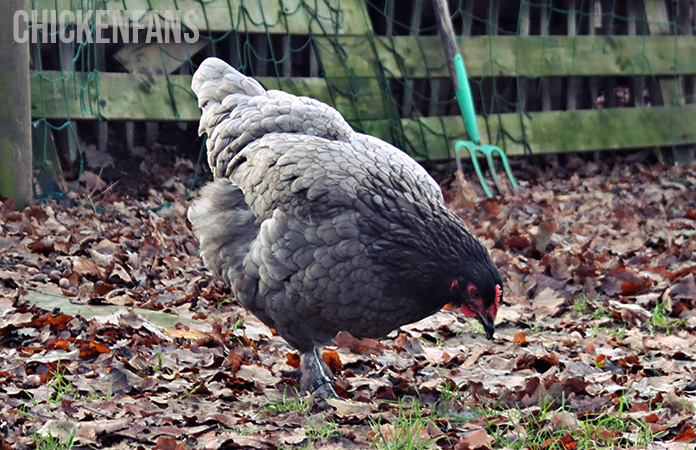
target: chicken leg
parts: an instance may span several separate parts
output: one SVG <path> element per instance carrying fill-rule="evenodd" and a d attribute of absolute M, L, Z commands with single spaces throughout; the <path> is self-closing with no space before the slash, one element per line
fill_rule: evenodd
<path fill-rule="evenodd" d="M 313 350 L 301 353 L 301 367 L 302 375 L 300 384 L 302 390 L 309 391 L 313 397 L 323 399 L 338 397 L 332 387 L 333 382 L 330 369 L 324 361 L 321 355 L 319 347 L 313 347 Z"/>

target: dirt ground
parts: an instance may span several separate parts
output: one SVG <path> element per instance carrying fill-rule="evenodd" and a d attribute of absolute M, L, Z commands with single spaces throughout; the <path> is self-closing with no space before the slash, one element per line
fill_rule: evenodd
<path fill-rule="evenodd" d="M 387 339 L 359 341 L 341 334 L 325 356 L 336 375 L 336 390 L 343 399 L 314 404 L 295 394 L 297 353 L 236 303 L 225 286 L 212 280 L 202 267 L 186 216 L 193 181 L 202 177 L 191 160 L 179 157 L 165 165 L 143 159 L 138 170 L 122 170 L 106 182 L 95 172 L 85 172 L 78 187 L 59 203 L 36 204 L 18 213 L 11 199 L 1 202 L 0 223 L 0 450 L 38 448 L 369 448 L 431 448 L 454 449 L 505 448 L 556 449 L 603 448 L 694 448 L 696 426 L 696 167 L 630 162 L 620 157 L 614 160 L 571 159 L 543 168 L 517 163 L 520 190 L 488 201 L 473 183 L 461 185 L 442 175 L 446 200 L 488 247 L 505 281 L 505 298 L 499 314 L 495 340 L 487 341 L 478 325 L 449 309 L 392 333 Z"/>

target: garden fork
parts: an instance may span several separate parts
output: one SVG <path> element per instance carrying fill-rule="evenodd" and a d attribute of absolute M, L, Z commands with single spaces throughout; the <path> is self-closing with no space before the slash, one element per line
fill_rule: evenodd
<path fill-rule="evenodd" d="M 497 189 L 500 194 L 505 192 L 495 171 L 493 163 L 493 154 L 497 152 L 501 159 L 508 178 L 513 189 L 517 189 L 517 183 L 510 169 L 507 158 L 503 150 L 494 145 L 482 144 L 477 126 L 473 101 L 463 58 L 459 52 L 446 0 L 433 0 L 433 4 L 438 23 L 438 27 L 447 59 L 448 68 L 456 90 L 456 95 L 468 136 L 470 140 L 460 140 L 455 143 L 455 154 L 457 167 L 461 172 L 461 149 L 465 147 L 469 154 L 480 183 L 488 197 L 493 196 L 486 182 L 478 162 L 477 152 L 481 153 L 486 157 L 489 169 Z"/>

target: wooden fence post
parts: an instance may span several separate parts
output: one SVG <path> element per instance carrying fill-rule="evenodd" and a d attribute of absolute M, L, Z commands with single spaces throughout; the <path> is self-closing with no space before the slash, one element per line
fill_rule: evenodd
<path fill-rule="evenodd" d="M 16 18 L 15 13 L 20 10 L 27 11 L 27 0 L 6 0 L 0 3 L 0 77 L 0 195 L 9 198 L 15 198 L 19 209 L 23 209 L 32 198 L 32 159 L 29 69 L 30 65 L 29 47 L 30 43 L 30 34 L 28 28 L 28 15 Z M 25 38 L 23 43 L 19 43 L 17 38 Z"/>

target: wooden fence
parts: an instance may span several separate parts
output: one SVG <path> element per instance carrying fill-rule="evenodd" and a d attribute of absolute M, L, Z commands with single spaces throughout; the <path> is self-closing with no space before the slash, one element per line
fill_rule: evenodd
<path fill-rule="evenodd" d="M 394 0 L 320 0 L 312 3 L 299 0 L 212 1 L 182 0 L 128 0 L 129 10 L 195 10 L 197 19 L 191 24 L 207 38 L 191 45 L 126 44 L 105 50 L 88 71 L 80 71 L 77 55 L 64 46 L 71 59 L 63 57 L 59 67 L 37 71 L 30 81 L 33 119 L 131 121 L 196 121 L 200 114 L 190 88 L 190 66 L 214 53 L 237 65 L 246 58 L 240 52 L 252 51 L 256 65 L 247 68 L 267 87 L 318 98 L 335 106 L 357 129 L 402 145 L 418 158 L 448 159 L 454 140 L 467 136 L 449 82 L 440 40 L 436 34 L 429 0 L 402 2 Z M 696 107 L 693 95 L 693 80 L 696 75 L 696 43 L 691 3 L 654 0 L 617 2 L 597 1 L 473 2 L 451 2 L 461 52 L 476 86 L 474 93 L 483 139 L 503 147 L 508 155 L 539 154 L 596 150 L 681 146 L 696 143 Z M 35 10 L 76 11 L 74 0 L 33 0 Z M 120 0 L 95 0 L 99 10 L 122 11 L 127 3 Z M 108 71 L 110 52 L 128 71 Z M 42 56 L 63 44 L 43 44 Z"/>

